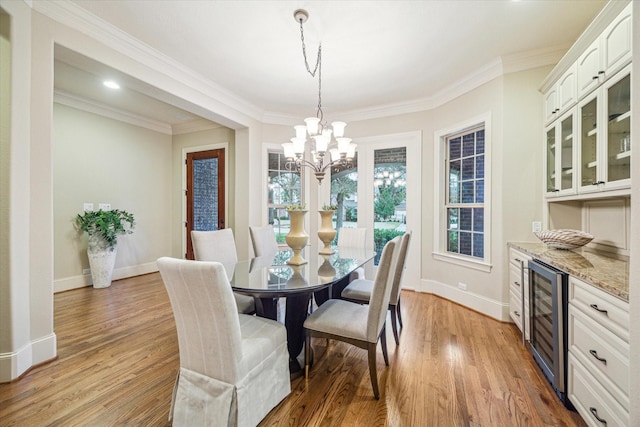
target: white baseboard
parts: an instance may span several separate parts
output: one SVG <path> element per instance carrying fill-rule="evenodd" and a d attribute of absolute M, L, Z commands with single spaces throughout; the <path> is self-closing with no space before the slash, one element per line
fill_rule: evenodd
<path fill-rule="evenodd" d="M 152 262 L 119 268 L 114 270 L 112 279 L 117 280 L 159 271 L 158 270 L 156 262 Z M 80 288 L 88 286 L 92 286 L 91 274 L 86 274 L 54 280 L 54 293 Z"/>
<path fill-rule="evenodd" d="M 420 288 L 415 290 L 421 292 L 430 293 L 452 301 L 488 316 L 501 321 L 507 322 L 511 321 L 509 314 L 509 304 L 499 301 L 487 298 L 487 297 L 470 292 L 461 290 L 456 287 L 440 282 L 434 280 L 422 279 Z"/>
<path fill-rule="evenodd" d="M 51 334 L 34 340 L 15 352 L 0 354 L 0 383 L 9 382 L 16 379 L 33 366 L 54 359 L 57 354 L 56 348 L 57 340 L 56 334 Z"/>

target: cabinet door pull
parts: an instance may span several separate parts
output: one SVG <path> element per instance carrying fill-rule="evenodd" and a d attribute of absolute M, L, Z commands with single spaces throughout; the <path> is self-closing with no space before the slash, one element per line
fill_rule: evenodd
<path fill-rule="evenodd" d="M 608 311 L 605 309 L 603 309 L 599 308 L 597 304 L 591 304 L 590 307 L 595 310 L 608 316 Z"/>
<path fill-rule="evenodd" d="M 598 74 L 600 75 L 604 75 L 605 73 L 605 71 L 599 71 Z"/>
<path fill-rule="evenodd" d="M 596 350 L 591 349 L 589 352 L 594 358 L 605 365 L 607 364 L 607 360 L 604 358 L 599 357 Z"/>
<path fill-rule="evenodd" d="M 520 283 L 516 281 L 512 282 L 517 286 L 519 287 L 520 285 Z"/>
<path fill-rule="evenodd" d="M 514 315 L 518 317 L 520 317 L 520 313 L 516 310 L 515 312 L 514 310 Z"/>
<path fill-rule="evenodd" d="M 596 80 L 600 77 L 597 75 L 595 76 L 594 77 L 593 75 L 592 80 Z"/>
<path fill-rule="evenodd" d="M 518 258 L 515 258 L 515 261 L 519 263 L 523 262 Z"/>
<path fill-rule="evenodd" d="M 599 417 L 597 413 L 597 409 L 593 407 L 590 407 L 589 409 L 593 416 L 601 423 L 606 426 L 607 425 L 607 421 L 606 420 Z"/>

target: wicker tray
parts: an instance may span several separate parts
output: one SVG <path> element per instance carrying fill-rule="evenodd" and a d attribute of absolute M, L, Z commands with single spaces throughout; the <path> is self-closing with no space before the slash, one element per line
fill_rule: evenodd
<path fill-rule="evenodd" d="M 577 248 L 585 245 L 590 242 L 595 236 L 580 230 L 564 229 L 559 229 L 557 230 L 549 230 L 541 232 L 536 232 L 534 233 L 541 241 L 550 246 L 559 249 L 568 250 Z"/>

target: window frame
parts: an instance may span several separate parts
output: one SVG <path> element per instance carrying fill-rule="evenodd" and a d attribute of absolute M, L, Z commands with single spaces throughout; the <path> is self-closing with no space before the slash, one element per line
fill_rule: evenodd
<path fill-rule="evenodd" d="M 438 195 L 437 201 L 434 205 L 434 249 L 432 255 L 434 259 L 490 273 L 492 267 L 491 258 L 491 149 L 492 142 L 491 125 L 491 113 L 486 113 L 480 116 L 469 119 L 445 129 L 434 132 L 434 168 L 435 172 L 434 189 L 434 194 Z M 448 139 L 460 136 L 482 129 L 484 128 L 485 137 L 484 160 L 484 203 L 466 203 L 452 204 L 448 203 L 449 191 Z M 484 211 L 483 226 L 484 241 L 483 250 L 484 257 L 482 258 L 450 252 L 448 250 L 448 224 L 447 211 L 448 207 L 462 207 L 467 208 L 482 207 Z"/>
<path fill-rule="evenodd" d="M 269 209 L 273 208 L 277 209 L 284 208 L 287 204 L 280 204 L 270 203 L 269 198 L 269 173 L 273 170 L 269 168 L 269 156 L 271 153 L 284 154 L 284 150 L 280 144 L 263 144 L 262 180 L 261 180 L 263 189 L 262 192 L 263 197 L 262 210 L 262 221 L 263 225 L 269 225 Z M 300 172 L 300 202 L 306 204 L 306 180 L 305 167 Z"/>

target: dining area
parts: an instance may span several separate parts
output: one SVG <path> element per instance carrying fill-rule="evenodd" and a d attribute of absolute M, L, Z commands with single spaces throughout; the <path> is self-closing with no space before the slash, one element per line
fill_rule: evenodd
<path fill-rule="evenodd" d="M 176 323 L 180 357 L 180 366 L 174 389 L 169 416 L 173 425 L 256 425 L 291 392 L 291 381 L 302 376 L 308 378 L 316 360 L 313 339 L 323 338 L 326 343 L 337 340 L 366 350 L 373 398 L 380 399 L 377 369 L 377 350 L 379 342 L 385 366 L 389 365 L 386 334 L 387 313 L 391 314 L 394 335 L 397 344 L 402 321 L 399 309 L 401 280 L 411 233 L 396 237 L 385 244 L 373 278 L 364 278 L 364 267 L 373 261 L 376 253 L 365 244 L 365 229 L 342 229 L 336 245 L 330 247 L 312 242 L 299 250 L 278 247 L 272 227 L 250 227 L 254 258 L 238 261 L 232 229 L 191 232 L 195 261 L 163 257 L 156 262 L 167 291 Z"/>
<path fill-rule="evenodd" d="M 264 380 L 265 394 L 255 395 L 250 408 L 237 406 L 232 411 L 252 412 L 265 397 L 273 381 L 291 389 L 287 396 L 262 408 L 258 426 L 293 425 L 354 426 L 367 425 L 468 425 L 471 419 L 480 424 L 497 425 L 515 425 L 523 419 L 542 420 L 554 425 L 582 425 L 577 414 L 565 410 L 546 385 L 546 380 L 526 349 L 519 344 L 520 331 L 512 324 L 501 322 L 435 295 L 403 289 L 401 293 L 402 330 L 400 345 L 394 345 L 390 326 L 391 306 L 386 320 L 389 366 L 384 365 L 379 344 L 376 367 L 380 399 L 374 398 L 367 352 L 349 343 L 312 337 L 313 363 L 306 378 L 302 374 L 292 379 L 288 370 L 288 351 L 281 346 L 287 334 L 284 325 L 278 322 L 279 365 L 256 365 L 257 372 L 265 371 L 274 375 Z M 156 272 L 116 281 L 98 292 L 89 287 L 55 294 L 55 323 L 58 334 L 59 358 L 33 369 L 19 381 L 0 385 L 0 412 L 3 425 L 178 425 L 175 412 L 171 413 L 176 381 L 187 355 L 177 333 L 178 321 L 161 276 Z M 220 424 L 219 414 L 201 411 L 209 420 L 202 425 Z M 226 312 L 229 319 L 248 320 L 237 312 L 237 306 Z M 244 336 L 254 343 L 268 343 L 268 336 Z M 227 332 L 218 348 L 227 348 L 233 343 Z M 227 421 L 232 408 L 224 408 L 223 417 Z M 529 393 L 522 383 L 529 384 L 537 393 Z M 233 357 L 248 362 L 248 354 Z M 404 274 L 404 287 L 412 286 Z M 522 402 L 522 406 L 514 407 L 512 402 Z M 245 389 L 250 380 L 239 385 Z M 216 359 L 209 356 L 207 364 Z M 257 355 L 251 362 L 259 363 Z"/>

